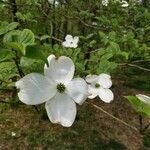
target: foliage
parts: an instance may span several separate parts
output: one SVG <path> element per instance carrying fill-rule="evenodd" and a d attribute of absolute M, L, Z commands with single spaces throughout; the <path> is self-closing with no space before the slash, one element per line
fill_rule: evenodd
<path fill-rule="evenodd" d="M 34 45 L 34 41 L 35 41 L 34 35 L 31 30 L 27 29 L 22 30 L 24 31 L 16 30 L 12 31 L 6 34 L 3 39 L 4 44 L 8 46 L 10 48 L 19 52 L 20 54 L 25 55 L 26 51 L 26 47 L 29 46 Z"/>
<path fill-rule="evenodd" d="M 138 97 L 132 96 L 126 96 L 126 97 L 133 107 L 137 112 L 143 115 L 145 115 L 149 117 L 150 117 L 150 105 L 146 104 L 137 98 Z"/>
<path fill-rule="evenodd" d="M 32 72 L 38 72 L 42 73 L 45 63 L 47 63 L 47 58 L 50 54 L 54 54 L 58 57 L 64 55 L 70 57 L 73 61 L 76 67 L 76 72 L 75 76 L 84 77 L 88 74 L 97 74 L 104 73 L 117 75 L 117 71 L 124 67 L 135 67 L 143 71 L 150 71 L 149 67 L 150 57 L 150 2 L 147 0 L 143 0 L 143 3 L 138 3 L 133 0 L 129 0 L 129 6 L 123 8 L 117 0 L 110 0 L 108 6 L 103 6 L 100 0 L 59 0 L 57 5 L 52 4 L 47 0 L 19 0 L 21 1 L 13 0 L 0 0 L 0 87 L 9 87 L 13 88 L 16 81 L 23 76 Z M 142 102 L 134 96 L 128 96 L 127 98 L 129 102 L 138 113 L 148 116 L 150 116 L 150 107 Z M 79 37 L 79 44 L 77 48 L 65 48 L 62 44 L 67 34 Z M 137 87 L 141 83 L 138 79 L 138 83 L 133 84 Z"/>

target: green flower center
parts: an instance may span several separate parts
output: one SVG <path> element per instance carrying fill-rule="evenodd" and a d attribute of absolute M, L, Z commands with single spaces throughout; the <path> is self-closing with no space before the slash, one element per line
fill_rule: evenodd
<path fill-rule="evenodd" d="M 95 88 L 99 88 L 100 86 L 100 84 L 96 83 L 95 86 Z"/>
<path fill-rule="evenodd" d="M 57 85 L 57 90 L 59 93 L 63 93 L 64 92 L 66 88 L 64 84 L 60 83 Z"/>

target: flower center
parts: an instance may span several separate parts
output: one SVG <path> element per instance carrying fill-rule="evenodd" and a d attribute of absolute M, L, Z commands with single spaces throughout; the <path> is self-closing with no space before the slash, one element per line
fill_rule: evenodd
<path fill-rule="evenodd" d="M 96 83 L 95 86 L 95 88 L 99 88 L 100 86 L 100 84 Z"/>
<path fill-rule="evenodd" d="M 64 84 L 60 83 L 57 85 L 57 90 L 59 93 L 63 93 L 64 92 L 66 88 Z"/>

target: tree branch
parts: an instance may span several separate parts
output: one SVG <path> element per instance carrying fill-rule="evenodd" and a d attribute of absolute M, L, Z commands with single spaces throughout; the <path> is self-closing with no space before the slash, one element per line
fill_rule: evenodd
<path fill-rule="evenodd" d="M 97 109 L 101 111 L 109 116 L 114 119 L 128 127 L 136 131 L 137 131 L 139 130 L 135 127 L 131 125 L 116 117 L 106 111 L 100 107 L 94 104 L 90 103 L 88 103 Z"/>
<path fill-rule="evenodd" d="M 117 64 L 120 66 L 129 66 L 133 67 L 146 71 L 150 72 L 150 69 L 145 68 L 137 65 L 136 64 L 124 63 L 122 64 Z"/>

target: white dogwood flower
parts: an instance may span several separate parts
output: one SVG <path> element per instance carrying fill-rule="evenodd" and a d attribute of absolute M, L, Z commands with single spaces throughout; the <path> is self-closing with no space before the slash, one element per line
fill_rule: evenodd
<path fill-rule="evenodd" d="M 50 55 L 48 58 L 48 65 L 50 66 L 45 65 L 44 70 L 44 75 L 42 75 L 38 73 L 32 73 L 27 75 L 18 81 L 16 83 L 16 87 L 20 90 L 18 94 L 20 100 L 24 103 L 30 105 L 35 105 L 40 104 L 44 102 L 46 102 L 45 107 L 49 118 L 52 123 L 58 123 L 65 127 L 68 127 L 72 125 L 75 119 L 76 115 L 76 106 L 75 102 L 81 105 L 86 99 L 88 95 L 88 87 L 86 81 L 81 78 L 77 78 L 73 79 L 75 68 L 73 61 L 68 57 L 62 56 L 57 59 L 54 55 Z"/>
<path fill-rule="evenodd" d="M 59 2 L 57 0 L 53 1 L 55 0 L 48 0 L 48 2 L 52 5 L 54 5 L 55 2 L 55 6 L 59 5 Z"/>
<path fill-rule="evenodd" d="M 137 0 L 135 1 L 139 4 L 142 4 L 143 0 Z"/>
<path fill-rule="evenodd" d="M 139 94 L 135 96 L 137 97 L 137 98 L 146 104 L 149 104 L 150 106 L 150 97 L 145 95 Z"/>
<path fill-rule="evenodd" d="M 128 7 L 129 5 L 127 1 L 123 0 L 121 2 L 121 7 Z"/>
<path fill-rule="evenodd" d="M 16 134 L 15 132 L 11 132 L 11 136 L 13 137 L 17 135 Z"/>
<path fill-rule="evenodd" d="M 89 83 L 88 87 L 88 91 L 90 95 L 90 96 L 87 97 L 91 99 L 92 99 L 96 97 L 97 96 L 99 96 L 101 100 L 107 103 L 109 103 L 114 99 L 114 95 L 110 89 L 109 89 L 112 85 L 112 83 L 110 75 L 102 73 L 103 74 L 98 75 L 100 76 L 96 75 L 88 75 L 86 78 L 87 83 Z"/>
<path fill-rule="evenodd" d="M 109 2 L 108 0 L 102 0 L 102 5 L 104 6 L 108 6 Z"/>
<path fill-rule="evenodd" d="M 65 37 L 65 41 L 61 44 L 65 47 L 73 48 L 77 48 L 78 47 L 79 37 L 75 36 L 74 38 L 72 35 L 68 35 Z"/>

